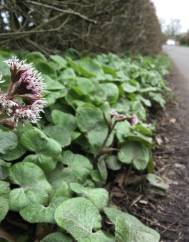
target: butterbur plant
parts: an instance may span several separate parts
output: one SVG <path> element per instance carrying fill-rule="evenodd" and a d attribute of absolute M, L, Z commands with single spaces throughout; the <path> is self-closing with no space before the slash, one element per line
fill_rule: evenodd
<path fill-rule="evenodd" d="M 33 65 L 15 57 L 4 61 L 9 68 L 1 69 L 5 80 L 10 73 L 9 83 L 4 83 L 0 91 L 0 123 L 15 130 L 10 130 L 3 127 L 0 130 L 0 221 L 1 225 L 0 239 L 8 240 L 7 233 L 11 233 L 10 238 L 15 237 L 9 241 L 27 242 L 34 241 L 45 242 L 49 241 L 54 242 L 113 242 L 117 241 L 124 242 L 159 242 L 160 238 L 158 233 L 145 225 L 136 218 L 112 205 L 116 199 L 114 195 L 114 186 L 122 191 L 124 196 L 129 196 L 129 191 L 136 184 L 131 184 L 134 179 L 130 176 L 142 177 L 142 188 L 150 188 L 149 184 L 161 192 L 165 190 L 165 185 L 152 174 L 147 174 L 149 165 L 152 160 L 152 152 L 154 129 L 147 121 L 148 108 L 156 101 L 162 102 L 163 98 L 164 83 L 157 64 L 154 71 L 151 66 L 143 66 L 138 60 L 134 61 L 127 57 L 123 58 L 110 54 L 84 57 L 76 60 L 66 56 L 53 55 L 48 58 L 37 52 L 22 54 Z M 17 125 L 26 122 L 35 124 L 39 119 L 45 105 L 45 112 L 39 125 Z M 6 58 L 0 53 L 0 60 Z M 108 191 L 105 187 L 110 188 L 110 196 Z M 46 85 L 44 90 L 43 77 Z M 15 55 L 11 52 L 8 56 Z M 161 61 L 159 67 L 163 67 Z M 143 182 L 145 175 L 147 179 Z M 129 185 L 127 190 L 127 180 Z M 124 207 L 125 212 L 128 207 Z"/>
<path fill-rule="evenodd" d="M 44 88 L 43 80 L 41 74 L 31 65 L 33 64 L 28 64 L 24 61 L 20 60 L 15 57 L 7 60 L 4 62 L 9 66 L 11 75 L 10 82 L 7 91 L 5 92 L 0 91 L 0 104 L 1 118 L 0 123 L 6 126 L 14 128 L 19 121 L 28 121 L 32 123 L 36 123 L 40 117 L 40 112 L 43 111 L 44 103 L 45 103 L 42 97 L 42 93 Z"/>

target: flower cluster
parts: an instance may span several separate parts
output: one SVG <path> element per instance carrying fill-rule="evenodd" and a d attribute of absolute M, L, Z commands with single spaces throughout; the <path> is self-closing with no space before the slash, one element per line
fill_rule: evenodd
<path fill-rule="evenodd" d="M 24 61 L 21 61 L 15 57 L 14 57 L 4 62 L 9 66 L 11 74 L 11 78 L 9 87 L 6 93 L 0 91 L 0 111 L 9 116 L 6 123 L 10 124 L 10 119 L 12 127 L 16 125 L 20 119 L 22 121 L 27 120 L 33 123 L 36 123 L 40 117 L 40 113 L 43 109 L 45 103 L 42 98 L 42 94 L 44 89 L 44 86 L 41 74 L 30 64 L 28 64 Z M 23 102 L 17 101 L 19 97 L 22 101 Z"/>
<path fill-rule="evenodd" d="M 114 110 L 113 109 L 110 113 L 111 117 L 112 118 L 117 122 L 121 122 L 126 120 L 132 125 L 136 125 L 138 123 L 138 119 L 136 115 L 128 116 L 127 116 L 123 114 L 121 114 Z"/>

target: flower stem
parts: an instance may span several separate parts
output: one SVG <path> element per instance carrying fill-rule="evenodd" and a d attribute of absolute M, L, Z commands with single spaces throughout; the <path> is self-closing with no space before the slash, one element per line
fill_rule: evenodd
<path fill-rule="evenodd" d="M 104 152 L 103 152 L 105 148 L 109 138 L 113 131 L 117 123 L 116 119 L 113 124 L 110 126 L 108 124 L 108 132 L 104 140 L 100 149 L 94 159 L 94 165 L 96 165 L 98 160 L 100 156 L 104 154 Z"/>

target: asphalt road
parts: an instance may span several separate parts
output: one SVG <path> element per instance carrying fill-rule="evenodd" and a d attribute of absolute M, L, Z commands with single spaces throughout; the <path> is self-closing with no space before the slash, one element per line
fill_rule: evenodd
<path fill-rule="evenodd" d="M 164 52 L 168 54 L 172 60 L 174 64 L 179 71 L 182 75 L 188 82 L 187 88 L 189 88 L 189 47 L 171 46 L 164 46 L 163 48 Z"/>
<path fill-rule="evenodd" d="M 162 241 L 169 242 L 189 242 L 189 172 L 189 48 L 185 47 L 171 46 L 164 46 L 164 51 L 169 55 L 172 60 L 174 64 L 172 71 L 169 77 L 169 84 L 175 96 L 175 105 L 169 106 L 167 108 L 167 112 L 165 116 L 170 118 L 169 119 L 175 118 L 175 124 L 171 124 L 170 121 L 167 121 L 167 127 L 164 127 L 165 132 L 165 136 L 168 137 L 169 143 L 165 146 L 167 146 L 166 150 L 173 150 L 173 152 L 169 155 L 167 164 L 170 164 L 169 169 L 171 173 L 170 180 L 175 182 L 170 186 L 169 197 L 168 196 L 169 201 L 167 207 L 165 215 L 162 219 L 170 221 L 171 225 L 175 224 L 174 231 L 175 229 L 175 233 L 170 231 L 165 234 L 165 239 Z"/>

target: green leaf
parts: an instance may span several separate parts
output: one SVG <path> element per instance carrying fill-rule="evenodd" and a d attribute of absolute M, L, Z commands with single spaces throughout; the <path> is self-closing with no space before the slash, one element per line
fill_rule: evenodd
<path fill-rule="evenodd" d="M 104 180 L 102 181 L 106 181 L 108 176 L 108 172 L 106 164 L 104 160 L 102 159 L 100 159 L 97 164 L 98 170 L 102 179 Z"/>
<path fill-rule="evenodd" d="M 16 148 L 17 144 L 17 138 L 16 134 L 10 131 L 4 131 L 0 129 L 0 152 L 1 154 L 5 154 L 11 150 L 14 150 L 12 149 Z"/>
<path fill-rule="evenodd" d="M 71 68 L 66 68 L 65 70 L 61 72 L 59 79 L 60 82 L 66 84 L 67 83 L 68 85 L 68 80 L 73 79 L 77 78 L 76 77 L 76 75 L 73 69 Z"/>
<path fill-rule="evenodd" d="M 11 165 L 10 163 L 6 162 L 5 161 L 0 159 L 0 180 L 6 179 L 8 176 L 9 171 L 8 170 Z"/>
<path fill-rule="evenodd" d="M 57 67 L 58 71 L 59 70 L 63 68 L 66 68 L 67 66 L 67 61 L 62 57 L 58 55 L 51 55 L 50 57 L 51 61 L 52 59 L 53 61 Z"/>
<path fill-rule="evenodd" d="M 135 131 L 131 132 L 129 135 L 128 133 L 127 140 L 134 141 L 138 141 L 140 143 L 145 144 L 151 146 L 153 143 L 153 139 L 150 137 L 144 135 L 138 132 Z"/>
<path fill-rule="evenodd" d="M 114 68 L 110 66 L 106 65 L 102 65 L 104 72 L 104 73 L 109 74 L 110 74 L 114 77 L 118 76 L 117 75 L 117 70 Z"/>
<path fill-rule="evenodd" d="M 36 154 L 34 155 L 29 155 L 24 158 L 23 162 L 30 162 L 34 163 L 40 167 L 43 171 L 48 173 L 49 172 L 55 169 L 57 164 L 57 159 L 52 157 L 41 154 Z"/>
<path fill-rule="evenodd" d="M 81 241 L 88 238 L 92 235 L 93 231 L 94 230 L 99 229 L 101 226 L 101 217 L 99 212 L 95 205 L 90 201 L 88 199 L 84 198 L 76 197 L 78 198 L 73 198 L 68 200 L 64 202 L 56 209 L 55 216 L 56 223 L 63 229 L 65 230 L 73 236 L 77 241 Z"/>
<path fill-rule="evenodd" d="M 55 125 L 57 125 L 65 127 L 65 129 L 66 129 L 71 132 L 71 131 L 75 130 L 77 126 L 76 123 L 75 117 L 71 114 L 59 111 L 60 110 L 53 110 L 51 116 L 52 116 L 52 120 Z"/>
<path fill-rule="evenodd" d="M 23 146 L 27 149 L 34 152 L 41 152 L 47 144 L 47 137 L 40 129 L 33 127 L 26 130 L 21 134 L 20 141 Z"/>
<path fill-rule="evenodd" d="M 130 109 L 131 113 L 135 113 L 138 118 L 142 120 L 145 120 L 147 115 L 147 113 L 142 103 L 140 102 L 142 101 L 137 101 L 139 100 L 130 102 Z"/>
<path fill-rule="evenodd" d="M 9 200 L 5 198 L 0 196 L 0 222 L 3 220 L 8 212 L 9 208 L 8 201 Z"/>
<path fill-rule="evenodd" d="M 81 196 L 88 198 L 91 202 L 93 202 L 98 209 L 102 209 L 107 206 L 109 197 L 108 194 L 108 193 L 105 189 L 101 188 L 93 188 L 85 187 L 77 183 L 71 183 L 70 186 L 71 190 L 78 195 Z"/>
<path fill-rule="evenodd" d="M 61 146 L 61 147 L 65 147 L 71 144 L 71 131 L 64 126 L 60 127 L 62 126 L 48 126 L 43 130 L 46 135 L 51 138 L 52 138 L 58 142 Z"/>
<path fill-rule="evenodd" d="M 28 205 L 22 209 L 20 210 L 20 214 L 24 219 L 25 220 L 30 223 L 55 223 L 54 214 L 57 207 L 65 201 L 71 197 L 71 195 L 72 195 L 67 183 L 60 181 L 57 185 L 57 180 L 55 183 L 56 177 L 52 184 L 52 190 L 50 196 L 48 200 L 48 206 L 47 204 L 43 205 L 38 203 L 33 203 Z"/>
<path fill-rule="evenodd" d="M 93 167 L 89 160 L 84 156 L 83 155 L 75 154 L 70 151 L 65 151 L 60 159 L 63 164 L 67 166 L 61 171 L 60 175 L 65 181 L 72 182 L 82 182 L 89 176 L 91 171 L 92 171 Z"/>
<path fill-rule="evenodd" d="M 44 82 L 46 86 L 46 90 L 51 90 L 49 91 L 54 90 L 52 91 L 56 90 L 59 91 L 64 89 L 65 88 L 59 81 L 54 79 L 55 78 L 52 78 L 49 76 L 45 74 L 43 74 L 43 76 Z"/>
<path fill-rule="evenodd" d="M 56 157 L 61 154 L 62 150 L 62 148 L 60 144 L 55 140 L 51 138 L 48 138 L 47 141 L 47 143 L 43 150 L 41 150 L 41 154 L 42 153 L 45 155 L 49 156 Z"/>
<path fill-rule="evenodd" d="M 152 174 L 147 174 L 147 177 L 146 177 L 149 183 L 153 186 L 162 190 L 167 190 L 169 187 L 168 183 L 167 185 L 163 178 L 160 177 L 156 175 L 151 173 Z"/>
<path fill-rule="evenodd" d="M 77 109 L 76 117 L 76 121 L 81 131 L 86 132 L 92 130 L 97 124 L 103 120 L 103 115 L 101 110 L 91 105 L 83 105 Z"/>
<path fill-rule="evenodd" d="M 71 66 L 77 74 L 78 74 L 84 77 L 96 77 L 96 76 L 100 77 L 104 75 L 104 74 L 103 70 L 98 62 L 90 58 L 84 58 L 78 61 L 72 61 L 70 58 L 69 62 Z"/>
<path fill-rule="evenodd" d="M 4 154 L 0 156 L 3 160 L 10 161 L 16 160 L 24 155 L 26 151 L 23 146 L 19 143 L 18 143 L 16 147 L 10 151 L 5 154 Z"/>
<path fill-rule="evenodd" d="M 112 236 L 108 235 L 107 235 L 103 232 L 100 230 L 94 233 L 88 238 L 80 240 L 79 242 L 115 242 L 115 240 Z"/>
<path fill-rule="evenodd" d="M 8 195 L 10 191 L 9 183 L 4 181 L 0 181 L 0 196 L 8 197 Z"/>
<path fill-rule="evenodd" d="M 155 127 L 154 127 L 151 125 L 143 123 L 139 123 L 134 126 L 134 131 L 135 129 L 138 133 L 139 132 L 144 135 L 148 136 L 152 136 L 154 131 L 155 131 Z"/>
<path fill-rule="evenodd" d="M 157 93 L 149 93 L 150 98 L 157 103 L 163 108 L 164 108 L 166 102 L 162 95 L 163 94 Z"/>
<path fill-rule="evenodd" d="M 62 150 L 61 146 L 56 140 L 49 138 L 40 130 L 36 128 L 32 128 L 27 130 L 21 135 L 20 140 L 21 144 L 29 150 L 38 153 L 43 153 L 44 155 L 51 156 L 56 156 L 60 154 Z"/>
<path fill-rule="evenodd" d="M 9 201 L 11 209 L 14 210 L 18 211 L 23 208 L 32 203 L 34 203 L 45 204 L 48 200 L 49 194 L 51 190 L 51 187 L 46 178 L 42 170 L 36 165 L 30 162 L 19 162 L 15 164 L 10 168 L 10 178 L 13 183 L 14 184 L 19 185 L 19 188 L 12 189 L 10 193 L 10 196 Z"/>
<path fill-rule="evenodd" d="M 136 142 L 127 142 L 122 145 L 120 150 L 118 154 L 118 157 L 121 162 L 127 164 L 133 164 L 134 167 L 138 170 L 145 170 L 151 157 L 149 148 L 146 146 L 140 143 Z"/>
<path fill-rule="evenodd" d="M 128 121 L 122 121 L 124 122 L 120 122 L 116 124 L 115 128 L 116 132 L 116 136 L 119 141 L 120 142 L 124 142 L 125 140 L 128 136 L 130 132 L 131 128 L 131 126 Z"/>
<path fill-rule="evenodd" d="M 30 223 L 54 223 L 54 216 L 55 208 L 54 206 L 50 206 L 46 207 L 38 203 L 32 203 L 25 207 L 20 211 L 20 214 L 24 220 Z"/>
<path fill-rule="evenodd" d="M 108 129 L 101 110 L 91 105 L 83 105 L 77 109 L 76 118 L 77 123 L 79 127 L 82 132 L 87 132 L 86 136 L 91 146 L 91 151 L 92 153 L 96 153 L 97 151 L 102 145 L 107 135 L 108 131 Z M 113 134 L 112 134 L 108 141 L 109 145 L 111 144 L 113 138 Z"/>
<path fill-rule="evenodd" d="M 52 91 L 47 91 L 45 95 L 45 101 L 47 102 L 46 106 L 49 106 L 54 104 L 57 100 L 62 98 L 66 96 L 67 94 L 67 90 L 66 88 L 62 88 L 60 93 L 60 90 L 59 92 L 55 91 L 54 92 Z"/>
<path fill-rule="evenodd" d="M 116 241 L 119 242 L 126 242 L 124 241 L 131 242 L 159 242 L 160 238 L 160 235 L 154 230 L 146 226 L 135 217 L 127 213 L 125 213 L 115 208 L 105 208 L 104 211 L 107 216 L 110 220 L 115 226 Z"/>
<path fill-rule="evenodd" d="M 8 198 L 10 190 L 9 185 L 9 183 L 4 181 L 0 181 L 0 223 L 3 220 L 8 212 L 9 208 Z"/>
<path fill-rule="evenodd" d="M 103 123 L 99 123 L 95 126 L 93 130 L 89 131 L 86 135 L 87 138 L 91 146 L 91 152 L 95 154 L 101 147 L 107 135 L 108 131 L 107 125 L 106 125 L 104 121 Z M 113 139 L 113 132 L 112 134 L 107 141 L 107 146 L 111 144 Z"/>
<path fill-rule="evenodd" d="M 79 77 L 77 77 L 76 80 L 76 84 L 77 85 L 73 86 L 73 89 L 80 95 L 85 95 L 87 96 L 94 91 L 95 87 L 95 86 L 92 80 L 90 79 Z"/>
<path fill-rule="evenodd" d="M 107 101 L 111 104 L 113 104 L 117 102 L 118 101 L 119 93 L 118 87 L 115 84 L 111 83 L 102 83 L 104 84 L 100 84 L 100 86 L 103 90 L 106 96 Z"/>
<path fill-rule="evenodd" d="M 54 68 L 53 69 L 53 65 L 51 65 L 46 62 L 42 61 L 38 61 L 35 65 L 36 68 L 43 74 L 49 75 L 51 78 L 56 78 L 56 72 Z"/>
<path fill-rule="evenodd" d="M 28 53 L 26 56 L 27 61 L 32 63 L 43 62 L 44 60 L 44 62 L 48 60 L 46 58 L 41 52 L 33 51 L 35 52 Z"/>
<path fill-rule="evenodd" d="M 116 171 L 121 169 L 122 165 L 118 160 L 117 156 L 115 155 L 110 155 L 112 156 L 108 156 L 105 160 L 105 162 L 107 166 L 110 170 Z"/>
<path fill-rule="evenodd" d="M 125 83 L 121 85 L 123 89 L 126 93 L 134 93 L 139 90 L 138 86 L 135 86 L 128 83 Z"/>
<path fill-rule="evenodd" d="M 59 180 L 59 178 L 57 177 L 51 177 L 50 180 L 51 184 L 53 188 L 51 195 L 51 199 L 53 202 L 54 203 L 58 198 L 58 201 L 60 197 L 65 199 L 67 198 L 71 198 L 73 194 L 72 193 L 70 188 L 67 182 Z"/>
<path fill-rule="evenodd" d="M 39 241 L 42 242 L 71 242 L 73 241 L 71 237 L 63 233 L 59 232 L 55 232 L 50 234 L 49 234 L 44 238 L 41 240 Z"/>

